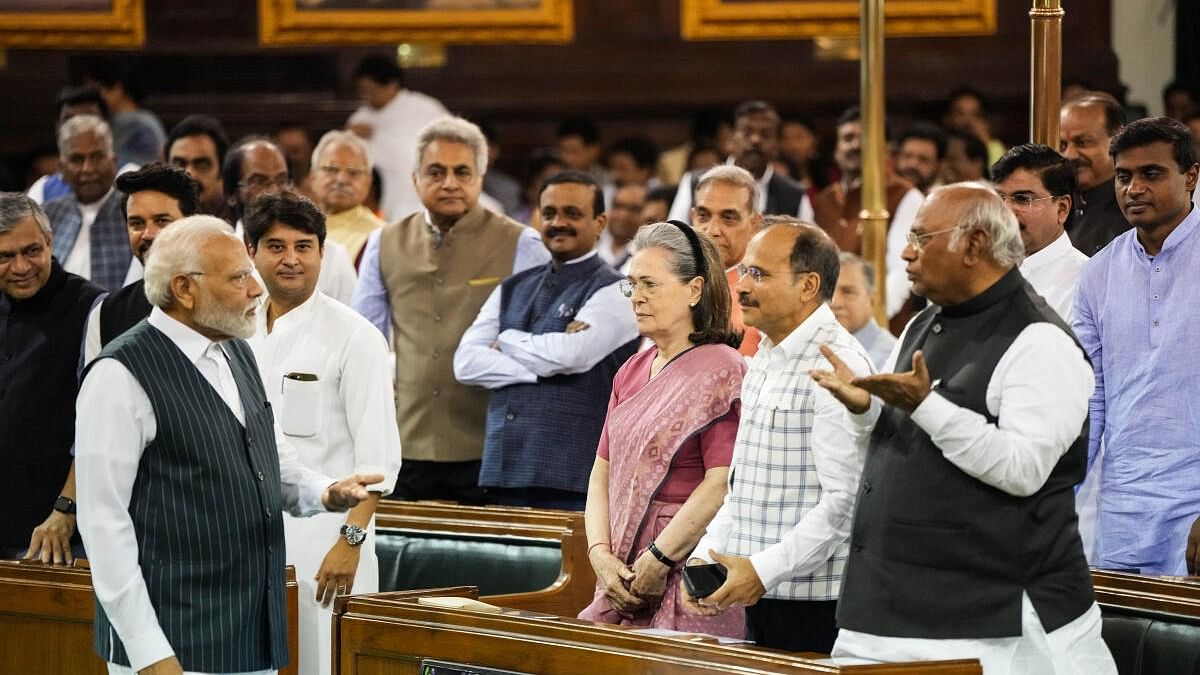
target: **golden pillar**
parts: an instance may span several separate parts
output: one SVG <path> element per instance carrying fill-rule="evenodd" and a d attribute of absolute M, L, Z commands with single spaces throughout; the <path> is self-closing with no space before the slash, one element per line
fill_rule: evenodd
<path fill-rule="evenodd" d="M 860 90 L 862 125 L 862 210 L 859 217 L 863 236 L 863 258 L 873 264 L 876 271 L 876 280 L 874 296 L 875 316 L 878 323 L 886 328 L 888 324 L 885 281 L 887 277 L 886 246 L 889 215 L 885 198 L 885 141 L 884 32 L 884 0 L 860 0 Z"/>
<path fill-rule="evenodd" d="M 1062 21 L 1064 14 L 1060 0 L 1033 0 L 1030 12 L 1031 25 L 1030 134 L 1031 142 L 1044 144 L 1054 148 L 1058 147 L 1059 137 L 1061 86 L 1061 55 Z"/>

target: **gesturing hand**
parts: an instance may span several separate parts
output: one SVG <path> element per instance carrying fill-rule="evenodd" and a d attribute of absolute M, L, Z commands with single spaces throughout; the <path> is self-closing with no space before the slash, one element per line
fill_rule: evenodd
<path fill-rule="evenodd" d="M 382 482 L 385 477 L 380 474 L 355 474 L 344 478 L 328 486 L 322 497 L 322 503 L 328 511 L 343 511 L 353 507 L 368 498 L 367 487 Z"/>
<path fill-rule="evenodd" d="M 23 558 L 28 559 L 40 558 L 42 563 L 69 564 L 73 562 L 70 540 L 75 531 L 76 523 L 76 517 L 53 509 L 46 520 L 32 531 L 29 549 Z"/>
<path fill-rule="evenodd" d="M 816 383 L 827 390 L 851 412 L 855 414 L 865 413 L 870 408 L 870 392 L 856 385 L 857 376 L 833 351 L 829 346 L 823 345 L 819 347 L 821 353 L 833 367 L 833 371 L 813 370 L 809 374 Z"/>
<path fill-rule="evenodd" d="M 314 578 L 317 582 L 316 601 L 327 607 L 337 595 L 349 593 L 352 589 L 360 557 L 360 546 L 351 546 L 340 537 L 327 554 Z"/>
<path fill-rule="evenodd" d="M 922 351 L 918 350 L 912 355 L 913 370 L 905 373 L 885 374 L 856 378 L 850 383 L 878 397 L 887 403 L 910 413 L 924 401 L 931 389 L 931 382 Z"/>

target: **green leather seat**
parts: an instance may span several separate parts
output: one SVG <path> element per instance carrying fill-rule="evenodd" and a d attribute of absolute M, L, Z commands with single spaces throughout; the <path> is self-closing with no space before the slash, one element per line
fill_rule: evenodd
<path fill-rule="evenodd" d="M 477 586 L 481 595 L 533 592 L 547 588 L 559 577 L 562 565 L 562 552 L 558 543 L 541 539 L 511 536 L 486 536 L 449 532 L 416 531 L 397 529 L 381 529 L 376 532 L 376 552 L 379 559 L 380 591 L 449 587 L 466 585 Z"/>
<path fill-rule="evenodd" d="M 1102 606 L 1103 618 L 1102 634 L 1114 658 L 1120 675 L 1200 675 L 1200 619 L 1163 613 Z"/>

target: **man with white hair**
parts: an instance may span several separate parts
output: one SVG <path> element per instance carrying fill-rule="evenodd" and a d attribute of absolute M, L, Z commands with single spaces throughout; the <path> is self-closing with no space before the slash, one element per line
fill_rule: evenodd
<path fill-rule="evenodd" d="M 204 215 L 177 220 L 157 238 L 145 272 L 146 296 L 154 306 L 149 318 L 108 344 L 85 373 L 77 404 L 76 437 L 80 531 L 88 548 L 97 603 L 95 646 L 112 673 L 271 673 L 288 662 L 282 507 L 295 516 L 350 508 L 368 497 L 367 486 L 383 481 L 383 475 L 353 475 L 336 482 L 299 464 L 275 420 L 246 339 L 254 334 L 260 289 L 245 247 L 222 220 Z"/>
<path fill-rule="evenodd" d="M 821 349 L 835 369 L 812 375 L 863 422 L 858 445 L 866 455 L 837 615 L 840 632 L 832 654 L 892 661 L 978 658 L 989 675 L 1012 673 L 1117 673 L 1101 635 L 1101 619 L 1076 523 L 1073 487 L 1082 480 L 1086 466 L 1088 401 L 1095 383 L 1090 363 L 1067 325 L 1030 286 L 1018 269 L 1024 250 L 1017 221 L 996 192 L 980 185 L 957 184 L 934 189 L 914 219 L 903 255 L 914 290 L 933 303 L 908 324 L 882 374 L 856 378 L 827 346 Z"/>
<path fill-rule="evenodd" d="M 392 496 L 401 499 L 450 499 L 471 503 L 483 502 L 483 492 L 477 485 L 483 449 L 488 390 L 459 383 L 454 376 L 452 364 L 457 344 L 493 290 L 509 275 L 549 262 L 550 255 L 537 231 L 483 208 L 479 202 L 487 159 L 487 141 L 477 125 L 458 117 L 442 117 L 428 124 L 418 135 L 412 180 L 425 208 L 370 235 L 364 254 L 352 306 L 391 338 L 396 357 L 396 411 L 405 458 Z"/>
<path fill-rule="evenodd" d="M 59 127 L 57 137 L 62 175 L 73 193 L 47 202 L 44 209 L 51 222 L 54 235 L 53 255 L 61 261 L 65 270 L 91 280 L 98 285 L 109 290 L 116 290 L 124 286 L 132 257 L 126 236 L 125 218 L 121 208 L 121 199 L 114 195 L 114 181 L 117 171 L 111 131 L 105 120 L 93 115 L 79 115 L 69 119 Z"/>
<path fill-rule="evenodd" d="M 311 188 L 314 199 L 326 214 L 326 231 L 328 237 L 344 246 L 352 259 L 358 264 L 367 240 L 371 233 L 383 227 L 386 223 L 363 205 L 370 192 L 373 167 L 367 143 L 352 132 L 334 130 L 327 133 L 321 138 L 313 152 L 311 164 Z"/>

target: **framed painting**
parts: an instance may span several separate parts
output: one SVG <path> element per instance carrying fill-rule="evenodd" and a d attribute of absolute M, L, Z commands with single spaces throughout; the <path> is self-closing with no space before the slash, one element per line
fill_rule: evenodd
<path fill-rule="evenodd" d="M 860 0 L 680 0 L 682 37 L 688 40 L 734 40 L 793 39 L 855 36 L 859 32 Z M 887 37 L 973 35 L 994 33 L 996 28 L 996 0 L 887 0 L 884 7 Z"/>
<path fill-rule="evenodd" d="M 572 41 L 574 32 L 572 0 L 259 0 L 259 43 L 265 46 L 392 44 L 406 42 L 459 43 L 566 43 Z"/>
<path fill-rule="evenodd" d="M 0 0 L 0 48 L 84 48 L 93 49 L 141 47 L 145 41 L 144 0 Z"/>

